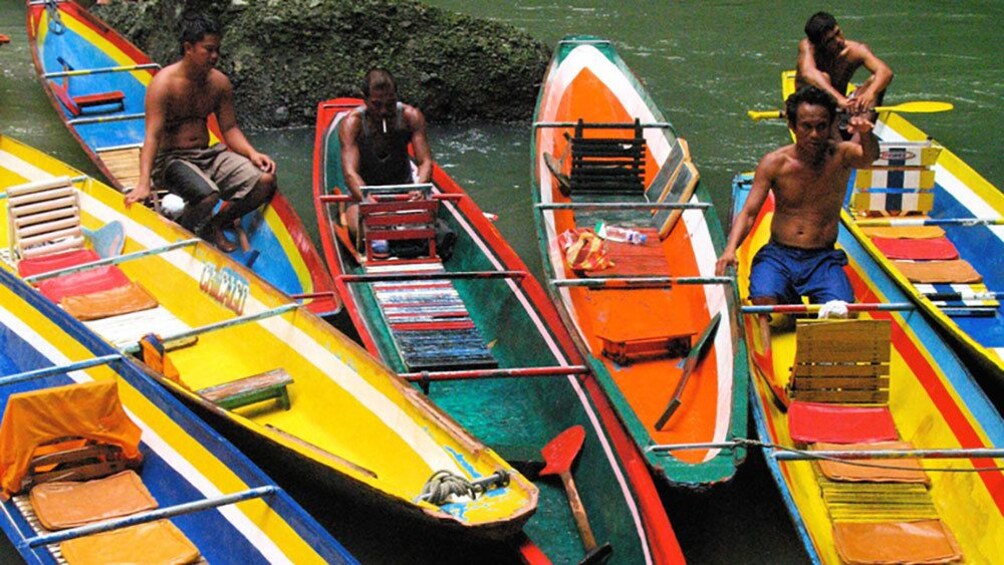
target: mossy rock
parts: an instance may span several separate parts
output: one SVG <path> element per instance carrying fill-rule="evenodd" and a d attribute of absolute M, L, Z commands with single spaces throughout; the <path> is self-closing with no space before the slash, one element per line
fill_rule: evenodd
<path fill-rule="evenodd" d="M 92 8 L 96 14 L 163 65 L 178 59 L 177 24 L 185 10 L 203 11 L 217 17 L 224 29 L 220 67 L 233 81 L 240 122 L 250 128 L 313 124 L 318 102 L 338 96 L 358 96 L 362 76 L 372 67 L 385 67 L 397 77 L 400 99 L 421 107 L 429 120 L 443 122 L 467 120 L 513 121 L 526 119 L 532 115 L 538 87 L 549 59 L 549 49 L 537 40 L 507 24 L 452 13 L 414 1 L 388 0 L 145 0 L 141 2 L 117 2 Z"/>

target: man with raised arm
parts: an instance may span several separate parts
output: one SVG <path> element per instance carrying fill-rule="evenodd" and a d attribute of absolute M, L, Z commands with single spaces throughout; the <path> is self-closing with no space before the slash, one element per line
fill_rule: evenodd
<path fill-rule="evenodd" d="M 893 79 L 893 73 L 889 66 L 876 56 L 866 44 L 845 39 L 842 30 L 832 15 L 826 12 L 817 12 L 806 22 L 805 29 L 806 37 L 800 41 L 797 65 L 796 87 L 814 86 L 829 94 L 834 100 L 839 108 L 851 114 L 867 111 L 880 104 L 886 89 Z M 847 92 L 848 86 L 855 72 L 863 66 L 873 74 L 848 98 Z"/>
<path fill-rule="evenodd" d="M 736 250 L 748 234 L 769 194 L 773 190 L 775 202 L 770 241 L 754 257 L 751 270 L 749 296 L 754 304 L 800 303 L 801 296 L 808 296 L 813 303 L 830 303 L 828 310 L 847 311 L 840 303 L 854 302 L 853 290 L 843 269 L 847 262 L 845 252 L 836 249 L 840 213 L 851 169 L 868 166 L 877 158 L 879 151 L 878 141 L 872 131 L 874 125 L 865 113 L 851 116 L 848 128 L 861 141 L 843 141 L 835 139 L 831 133 L 836 114 L 836 103 L 827 93 L 814 87 L 805 87 L 790 95 L 785 104 L 789 126 L 795 133 L 795 142 L 768 153 L 759 163 L 745 204 L 734 220 L 725 249 L 716 265 L 716 273 L 720 276 L 737 263 Z M 764 329 L 768 318 L 762 317 Z"/>
<path fill-rule="evenodd" d="M 431 180 L 433 164 L 432 154 L 427 140 L 425 119 L 420 109 L 397 101 L 396 82 L 388 71 L 377 68 L 369 71 L 364 79 L 362 87 L 364 104 L 350 113 L 341 124 L 339 134 L 343 172 L 347 188 L 354 200 L 346 209 L 347 226 L 354 241 L 358 232 L 359 212 L 358 204 L 365 199 L 359 187 L 365 186 L 427 183 Z M 417 175 L 413 176 L 408 150 L 409 142 L 413 149 Z"/>
<path fill-rule="evenodd" d="M 185 200 L 184 211 L 178 220 L 181 225 L 198 234 L 225 252 L 233 251 L 237 246 L 227 239 L 223 230 L 270 199 L 276 190 L 275 164 L 271 158 L 255 150 L 238 127 L 233 102 L 233 89 L 228 77 L 215 68 L 219 55 L 221 32 L 217 23 L 203 15 L 188 15 L 183 19 L 180 39 L 182 58 L 158 72 L 149 85 L 145 98 L 146 124 L 144 144 L 141 154 L 139 179 L 135 188 L 125 198 L 126 205 L 145 200 L 151 195 L 153 181 Z M 207 122 L 210 114 L 215 114 L 225 143 L 211 145 Z M 213 216 L 213 209 L 222 200 L 228 204 Z"/>

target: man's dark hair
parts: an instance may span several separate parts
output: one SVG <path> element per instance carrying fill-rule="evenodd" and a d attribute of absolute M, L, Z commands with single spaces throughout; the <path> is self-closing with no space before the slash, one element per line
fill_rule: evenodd
<path fill-rule="evenodd" d="M 371 92 L 384 92 L 388 90 L 396 92 L 396 83 L 394 78 L 390 72 L 381 68 L 373 68 L 364 77 L 361 89 L 364 97 L 369 97 Z"/>
<path fill-rule="evenodd" d="M 836 116 L 836 103 L 832 97 L 824 91 L 814 86 L 806 86 L 787 97 L 785 110 L 789 126 L 794 129 L 797 119 L 797 112 L 800 105 L 805 104 L 821 106 L 828 110 L 830 123 L 832 123 Z"/>
<path fill-rule="evenodd" d="M 182 16 L 179 38 L 179 42 L 182 56 L 184 53 L 184 43 L 194 44 L 201 40 L 207 35 L 212 35 L 221 36 L 221 30 L 217 21 L 207 15 L 195 13 L 190 13 Z"/>
<path fill-rule="evenodd" d="M 812 44 L 818 45 L 829 31 L 833 29 L 837 26 L 837 22 L 833 15 L 824 11 L 820 11 L 811 16 L 807 22 L 804 29 L 806 35 Z"/>

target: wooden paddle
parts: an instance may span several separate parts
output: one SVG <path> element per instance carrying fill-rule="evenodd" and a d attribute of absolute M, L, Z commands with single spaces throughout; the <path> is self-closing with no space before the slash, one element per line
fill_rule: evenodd
<path fill-rule="evenodd" d="M 949 111 L 953 109 L 954 105 L 948 102 L 932 101 L 912 101 L 894 105 L 874 107 L 874 111 L 881 112 L 914 113 L 933 113 Z M 776 110 L 760 111 L 750 110 L 747 115 L 755 121 L 767 119 L 781 119 L 785 118 L 785 114 L 783 110 Z"/>
<path fill-rule="evenodd" d="M 570 506 L 585 549 L 587 553 L 580 563 L 599 562 L 612 552 L 612 548 L 608 542 L 598 546 L 589 524 L 585 510 L 571 474 L 571 467 L 583 444 L 585 436 L 585 429 L 580 425 L 575 425 L 560 433 L 545 446 L 541 449 L 546 465 L 540 472 L 540 476 L 557 475 L 561 478 L 568 497 Z"/>
<path fill-rule="evenodd" d="M 717 313 L 709 323 L 688 354 L 684 362 L 683 371 L 672 398 L 664 412 L 654 425 L 660 432 L 682 403 L 681 396 L 694 370 L 707 354 L 717 332 L 721 319 L 721 313 Z"/>

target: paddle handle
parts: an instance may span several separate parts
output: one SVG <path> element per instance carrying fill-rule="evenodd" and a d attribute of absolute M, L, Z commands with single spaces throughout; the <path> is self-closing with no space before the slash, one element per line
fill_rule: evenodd
<path fill-rule="evenodd" d="M 782 119 L 786 116 L 782 110 L 775 110 L 761 111 L 749 110 L 748 115 L 752 120 L 757 121 L 768 119 Z"/>
<path fill-rule="evenodd" d="M 560 474 L 569 502 L 572 513 L 577 527 L 580 533 L 584 548 L 588 552 L 596 548 L 597 544 L 593 533 L 590 527 L 586 513 L 573 478 L 570 471 L 565 471 Z"/>

